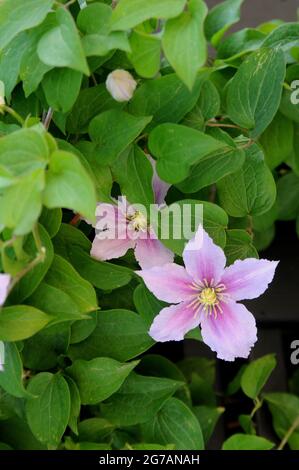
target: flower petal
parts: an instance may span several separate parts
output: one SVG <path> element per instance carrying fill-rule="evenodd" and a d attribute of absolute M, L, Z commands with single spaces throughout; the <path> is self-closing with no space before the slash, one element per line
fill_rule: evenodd
<path fill-rule="evenodd" d="M 127 227 L 127 221 L 124 213 L 115 205 L 103 203 L 97 206 L 96 216 L 97 220 L 96 227 L 96 235 L 92 245 L 91 256 L 99 260 L 103 261 L 118 258 L 124 255 L 130 248 L 134 248 L 136 241 L 130 238 Z"/>
<path fill-rule="evenodd" d="M 174 263 L 170 263 L 162 266 L 158 266 L 140 271 L 136 271 L 137 274 L 142 277 L 149 290 L 160 300 L 170 303 L 178 303 L 188 299 L 195 294 L 191 287 L 192 280 L 183 267 Z"/>
<path fill-rule="evenodd" d="M 155 203 L 159 205 L 161 205 L 165 203 L 165 198 L 169 189 L 171 185 L 163 181 L 158 175 L 156 169 L 156 162 L 148 153 L 147 156 L 152 165 L 153 169 L 153 172 L 152 185 L 155 197 Z"/>
<path fill-rule="evenodd" d="M 236 357 L 247 358 L 253 345 L 257 339 L 257 330 L 254 316 L 248 311 L 244 305 L 232 301 L 221 305 L 223 312 L 222 314 L 219 313 L 216 319 L 213 314 L 208 316 L 203 312 L 201 314 L 201 331 L 203 340 L 212 350 L 216 352 L 219 359 L 223 359 L 227 361 L 234 361 Z"/>
<path fill-rule="evenodd" d="M 160 240 L 151 238 L 147 237 L 149 238 L 143 239 L 141 238 L 137 239 L 135 251 L 135 256 L 138 262 L 142 269 L 147 269 L 151 268 L 155 266 L 161 266 L 165 264 L 173 262 L 174 258 L 174 254 L 162 244 Z"/>
<path fill-rule="evenodd" d="M 164 308 L 160 312 L 155 318 L 149 332 L 150 336 L 156 341 L 162 342 L 169 341 L 178 341 L 183 340 L 186 333 L 199 325 L 199 316 L 194 317 L 194 310 L 188 306 L 188 302 L 183 302 L 179 304 Z"/>
<path fill-rule="evenodd" d="M 0 274 L 0 306 L 2 306 L 4 304 L 8 294 L 10 282 L 11 282 L 11 276 L 7 274 Z"/>
<path fill-rule="evenodd" d="M 100 240 L 95 238 L 93 242 L 92 247 L 90 254 L 93 258 L 103 261 L 109 260 L 117 258 L 124 256 L 129 249 L 135 247 L 135 241 L 129 239 L 121 240 L 117 239 L 113 240 L 107 239 Z"/>
<path fill-rule="evenodd" d="M 233 264 L 225 269 L 221 282 L 226 286 L 227 292 L 234 300 L 238 300 L 253 299 L 259 297 L 267 289 L 268 285 L 272 282 L 278 262 L 276 261 L 271 261 L 263 259 L 248 258 L 244 260 L 238 260 Z"/>
<path fill-rule="evenodd" d="M 212 239 L 203 228 L 200 224 L 194 238 L 187 243 L 183 253 L 183 257 L 186 269 L 190 276 L 192 276 L 195 281 L 202 281 L 206 279 L 209 283 L 213 282 L 217 284 L 221 278 L 226 262 L 226 258 L 222 249 L 214 243 Z"/>

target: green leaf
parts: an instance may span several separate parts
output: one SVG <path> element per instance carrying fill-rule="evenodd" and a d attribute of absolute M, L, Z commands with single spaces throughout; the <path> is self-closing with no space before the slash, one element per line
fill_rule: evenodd
<path fill-rule="evenodd" d="M 2 0 L 0 7 L 0 49 L 2 49 L 20 32 L 34 27 L 41 23 L 51 9 L 51 8 L 55 0 L 28 0 L 25 2 L 22 0 Z"/>
<path fill-rule="evenodd" d="M 72 108 L 78 96 L 80 90 L 82 78 L 82 73 L 77 71 L 65 68 L 55 69 L 46 74 L 42 82 L 43 89 L 47 101 L 50 107 L 59 112 L 66 113 Z"/>
<path fill-rule="evenodd" d="M 162 39 L 162 44 L 163 50 L 167 59 L 179 77 L 187 86 L 191 91 L 195 82 L 196 76 L 201 66 L 205 63 L 207 54 L 205 38 L 203 28 L 204 21 L 207 14 L 207 8 L 205 4 L 202 0 L 190 0 L 188 4 L 188 10 L 183 12 L 180 16 L 170 19 L 166 22 L 165 29 Z"/>
<path fill-rule="evenodd" d="M 73 301 L 75 302 L 82 313 L 87 313 L 97 309 L 97 300 L 95 292 L 91 284 L 82 278 L 72 266 L 72 265 L 60 256 L 56 255 L 49 271 L 45 279 L 46 283 L 61 290 L 70 296 Z"/>
<path fill-rule="evenodd" d="M 88 125 L 92 118 L 103 112 L 112 108 L 120 108 L 124 105 L 114 100 L 107 90 L 105 84 L 101 83 L 99 85 L 81 90 L 78 98 L 66 121 L 66 128 L 68 132 L 76 134 L 82 134 L 87 133 Z"/>
<path fill-rule="evenodd" d="M 222 450 L 232 450 L 236 451 L 241 450 L 269 450 L 273 448 L 275 444 L 264 438 L 259 436 L 250 435 L 242 434 L 235 434 L 229 438 L 223 443 Z"/>
<path fill-rule="evenodd" d="M 91 244 L 90 240 L 86 237 L 82 231 L 72 225 L 63 223 L 60 228 L 56 236 L 54 237 L 53 242 L 55 248 L 55 252 L 59 255 L 69 260 L 68 249 L 73 245 L 79 247 L 86 252 L 90 252 Z"/>
<path fill-rule="evenodd" d="M 208 40 L 216 47 L 227 30 L 234 24 L 239 21 L 240 17 L 240 8 L 244 0 L 226 0 L 212 8 L 209 12 L 205 22 L 205 33 Z"/>
<path fill-rule="evenodd" d="M 110 29 L 110 24 L 112 12 L 112 8 L 108 5 L 101 3 L 93 3 L 80 10 L 80 11 L 77 17 L 77 23 L 78 27 L 83 33 L 90 34 L 101 34 L 105 35 L 109 33 Z"/>
<path fill-rule="evenodd" d="M 294 91 L 283 89 L 279 110 L 285 117 L 298 124 L 299 122 L 299 108 L 298 104 L 294 104 L 292 101 L 292 93 L 294 93 Z"/>
<path fill-rule="evenodd" d="M 196 357 L 190 357 L 178 363 L 178 365 L 186 378 L 191 395 L 193 404 L 196 405 L 203 405 L 215 407 L 216 405 L 216 398 L 214 389 L 215 377 L 215 361 L 204 358 Z"/>
<path fill-rule="evenodd" d="M 208 70 L 199 74 L 192 91 L 188 90 L 185 84 L 180 80 L 176 74 L 171 74 L 160 77 L 154 80 L 147 81 L 138 87 L 133 97 L 128 106 L 129 111 L 133 114 L 138 116 L 151 115 L 153 116 L 152 122 L 149 124 L 148 129 L 165 122 L 179 122 L 184 116 L 184 115 L 194 107 L 199 96 L 202 85 L 208 74 Z"/>
<path fill-rule="evenodd" d="M 17 341 L 28 338 L 44 327 L 50 322 L 50 317 L 41 311 L 33 307 L 24 305 L 14 305 L 16 306 L 5 307 L 1 310 L 0 321 L 0 340 L 5 341 Z"/>
<path fill-rule="evenodd" d="M 93 312 L 88 319 L 80 320 L 74 322 L 71 326 L 71 335 L 70 342 L 71 344 L 80 343 L 80 342 L 85 340 L 95 329 L 97 324 L 97 316 L 96 312 Z"/>
<path fill-rule="evenodd" d="M 151 163 L 143 151 L 137 145 L 131 147 L 130 152 L 124 152 L 117 160 L 112 167 L 112 171 L 115 180 L 120 186 L 122 194 L 126 196 L 129 202 L 133 204 L 137 203 L 149 208 L 150 204 L 154 204 L 154 195 L 152 185 L 153 171 Z"/>
<path fill-rule="evenodd" d="M 8 443 L 16 450 L 46 450 L 45 446 L 38 441 L 33 435 L 28 425 L 25 420 L 20 418 L 16 416 L 14 416 L 0 423 L 0 433 L 1 439 Z"/>
<path fill-rule="evenodd" d="M 276 198 L 276 187 L 274 179 L 271 172 L 265 163 L 263 153 L 259 146 L 254 144 L 245 150 L 246 158 L 243 167 L 237 172 L 227 176 L 217 183 L 218 192 L 221 205 L 228 214 L 235 217 L 242 217 L 248 215 L 260 215 L 270 210 L 274 203 Z"/>
<path fill-rule="evenodd" d="M 37 375 L 31 380 L 28 386 L 28 391 L 37 397 L 28 400 L 26 404 L 26 415 L 29 426 L 32 432 L 37 439 L 51 447 L 56 448 L 65 430 L 68 423 L 70 411 L 70 394 L 68 386 L 64 378 L 58 374 L 54 375 L 46 372 Z"/>
<path fill-rule="evenodd" d="M 84 50 L 86 56 L 105 56 L 111 51 L 116 49 L 121 50 L 127 52 L 131 52 L 130 44 L 126 34 L 120 31 L 116 31 L 106 36 L 98 34 L 91 34 L 86 36 L 82 39 L 82 43 Z"/>
<path fill-rule="evenodd" d="M 0 165 L 7 169 L 15 176 L 20 176 L 38 169 L 44 169 L 48 162 L 48 157 L 49 151 L 46 140 L 43 134 L 32 128 L 22 129 L 7 135 L 0 139 Z"/>
<path fill-rule="evenodd" d="M 265 159 L 270 169 L 273 169 L 280 165 L 289 155 L 293 149 L 293 138 L 294 130 L 292 122 L 280 113 L 277 114 L 260 138 L 260 142 L 264 150 Z"/>
<path fill-rule="evenodd" d="M 298 45 L 299 25 L 295 23 L 290 23 L 282 24 L 273 30 L 265 39 L 263 43 L 263 47 L 273 47 L 273 48 L 277 47 L 282 48 L 288 46 L 290 49 L 292 45 Z"/>
<path fill-rule="evenodd" d="M 47 65 L 55 67 L 68 67 L 83 73 L 89 76 L 89 70 L 84 53 L 80 38 L 74 21 L 70 12 L 63 8 L 58 8 L 56 12 L 56 18 L 58 26 L 52 29 L 43 35 L 38 44 L 38 49 L 37 49 L 40 60 Z"/>
<path fill-rule="evenodd" d="M 50 12 L 42 23 L 37 27 L 26 32 L 26 43 L 25 41 L 26 48 L 22 58 L 20 70 L 20 77 L 23 83 L 23 88 L 26 98 L 37 89 L 44 76 L 52 67 L 42 62 L 39 57 L 37 51 L 37 45 L 42 36 L 57 25 L 56 20 L 56 16 L 54 12 Z M 35 73 L 32 73 L 33 69 Z"/>
<path fill-rule="evenodd" d="M 226 232 L 227 238 L 225 249 L 225 252 L 228 264 L 231 264 L 238 259 L 254 258 L 258 258 L 258 254 L 255 248 L 252 243 L 252 238 L 249 233 L 244 230 L 233 229 Z"/>
<path fill-rule="evenodd" d="M 50 209 L 61 207 L 71 209 L 79 213 L 91 221 L 95 221 L 96 201 L 96 195 L 93 183 L 91 179 L 76 156 L 68 152 L 58 150 L 52 153 L 50 162 L 49 169 L 46 175 L 46 187 L 43 196 L 44 205 Z"/>
<path fill-rule="evenodd" d="M 257 398 L 268 379 L 273 370 L 276 366 L 276 360 L 274 354 L 269 354 L 251 362 L 245 369 L 242 375 L 241 382 L 241 387 L 244 393 L 248 396 L 253 399 Z"/>
<path fill-rule="evenodd" d="M 163 308 L 167 306 L 167 304 L 157 299 L 147 288 L 144 284 L 139 284 L 134 291 L 133 299 L 136 308 L 138 312 L 148 326 L 152 324 L 154 318 Z"/>
<path fill-rule="evenodd" d="M 287 393 L 269 393 L 264 395 L 264 399 L 265 399 L 269 407 L 273 420 L 273 426 L 277 435 L 282 439 L 283 439 L 290 429 L 295 423 L 295 421 L 298 422 L 299 416 L 299 399 L 297 396 Z M 295 426 L 293 433 L 289 436 L 288 443 L 291 449 L 298 450 L 299 428 Z"/>
<path fill-rule="evenodd" d="M 115 427 L 114 425 L 105 419 L 96 417 L 92 418 L 86 419 L 80 422 L 78 426 L 79 436 L 79 440 L 82 441 L 97 442 L 101 442 L 112 433 Z"/>
<path fill-rule="evenodd" d="M 18 349 L 14 343 L 9 342 L 4 344 L 5 357 L 4 358 L 4 370 L 0 371 L 0 386 L 7 392 L 12 396 L 21 398 L 29 396 L 24 388 L 23 381 L 23 367 L 22 363 Z"/>
<path fill-rule="evenodd" d="M 218 46 L 217 55 L 217 59 L 223 59 L 227 62 L 231 62 L 233 60 L 259 48 L 261 45 L 266 35 L 260 31 L 250 28 L 245 28 L 241 30 L 231 34 L 228 37 L 224 38 Z"/>
<path fill-rule="evenodd" d="M 285 75 L 285 61 L 283 51 L 279 49 L 270 49 L 264 48 L 260 50 L 252 53 L 242 64 L 228 86 L 227 95 L 227 111 L 230 118 L 234 123 L 242 127 L 251 130 L 250 134 L 252 138 L 256 138 L 266 129 L 273 119 L 279 107 L 282 91 L 282 87 Z"/>
<path fill-rule="evenodd" d="M 190 214 L 191 225 L 187 229 L 195 233 L 198 227 L 199 223 L 203 223 L 204 228 L 218 245 L 224 248 L 226 241 L 226 235 L 225 230 L 228 224 L 228 218 L 223 209 L 215 204 L 205 201 L 199 201 L 188 199 L 184 199 L 162 209 L 161 212 L 162 216 L 159 236 L 161 240 L 166 246 L 177 254 L 181 256 L 184 249 L 185 245 L 188 240 L 184 233 L 184 217 Z M 197 214 L 197 206 L 202 209 L 203 221 Z M 181 217 L 173 218 L 173 214 L 176 214 L 179 208 Z M 162 234 L 165 227 L 165 235 Z M 167 227 L 169 227 L 169 232 L 167 231 Z"/>
<path fill-rule="evenodd" d="M 71 404 L 70 409 L 70 415 L 68 425 L 74 434 L 78 435 L 78 424 L 77 422 L 80 414 L 81 406 L 81 401 L 79 392 L 78 388 L 76 384 L 71 377 L 66 376 L 65 378 L 67 382 L 69 388 Z"/>
<path fill-rule="evenodd" d="M 205 121 L 214 118 L 220 111 L 221 101 L 219 93 L 216 87 L 211 80 L 206 80 L 203 84 L 197 105 L 200 110 Z M 210 131 L 210 135 L 214 135 L 211 133 Z"/>
<path fill-rule="evenodd" d="M 19 179 L 17 183 L 7 189 L 0 199 L 0 224 L 7 228 L 13 229 L 14 235 L 26 235 L 32 230 L 42 210 L 42 192 L 44 188 L 44 171 L 40 169 L 34 171 L 30 174 L 26 175 Z"/>
<path fill-rule="evenodd" d="M 243 414 L 239 416 L 239 421 L 240 425 L 245 433 L 248 434 L 256 435 L 256 431 L 254 423 L 253 423 L 251 415 L 247 415 Z"/>
<path fill-rule="evenodd" d="M 132 52 L 128 53 L 128 57 L 138 75 L 145 78 L 154 78 L 159 71 L 160 65 L 161 46 L 159 38 L 152 35 L 146 34 L 145 32 L 136 30 L 132 32 L 129 39 L 131 51 Z"/>
<path fill-rule="evenodd" d="M 192 411 L 198 420 L 202 430 L 203 438 L 206 445 L 213 433 L 215 427 L 220 417 L 224 413 L 225 409 L 221 407 L 215 408 L 217 407 L 211 407 L 202 405 L 194 407 Z"/>
<path fill-rule="evenodd" d="M 219 181 L 226 176 L 241 169 L 245 161 L 245 154 L 242 149 L 238 149 L 233 140 L 229 136 L 219 129 L 215 129 L 211 134 L 215 139 L 222 140 L 228 144 L 226 148 L 216 151 L 205 157 L 198 163 L 192 167 L 189 176 L 176 186 L 184 193 L 194 193 L 201 189 Z"/>
<path fill-rule="evenodd" d="M 156 441 L 161 444 L 168 444 L 170 443 L 175 444 L 175 450 L 204 450 L 204 443 L 200 425 L 197 419 L 190 409 L 181 401 L 175 398 L 169 398 L 155 416 L 142 426 L 142 433 L 145 440 L 150 441 Z"/>
<path fill-rule="evenodd" d="M 45 250 L 45 256 L 44 261 L 38 264 L 25 275 L 16 285 L 10 295 L 10 300 L 14 303 L 21 303 L 33 293 L 45 276 L 49 268 L 52 263 L 54 254 L 51 240 L 46 230 L 39 224 L 38 229 L 42 245 Z M 34 239 L 31 234 L 27 239 L 24 245 L 24 250 L 33 260 L 36 256 L 36 247 Z"/>
<path fill-rule="evenodd" d="M 151 120 L 151 117 L 136 117 L 122 111 L 116 110 L 110 110 L 96 116 L 91 122 L 89 126 L 89 134 L 91 138 L 97 145 L 95 150 L 100 163 L 103 165 L 112 163 L 138 136 Z"/>
<path fill-rule="evenodd" d="M 70 323 L 61 323 L 52 325 L 52 321 L 47 327 L 30 338 L 25 341 L 22 351 L 22 356 L 24 365 L 26 368 L 40 371 L 51 369 L 59 366 L 61 356 L 66 354 L 70 340 Z"/>
<path fill-rule="evenodd" d="M 163 3 L 159 0 L 152 0 L 149 2 L 146 0 L 120 0 L 113 12 L 112 16 L 111 29 L 114 30 L 126 30 L 132 28 L 150 18 L 170 18 L 178 16 L 183 10 L 187 0 L 163 0 Z"/>
<path fill-rule="evenodd" d="M 90 361 L 78 360 L 75 361 L 72 366 L 67 369 L 67 373 L 71 376 L 78 386 L 82 404 L 96 404 L 107 399 L 119 389 L 131 371 L 135 368 L 139 361 L 136 361 L 125 364 L 110 358 L 104 357 L 99 357 Z"/>
<path fill-rule="evenodd" d="M 122 266 L 115 265 L 109 262 L 104 262 L 92 259 L 89 254 L 84 251 L 78 246 L 70 246 L 68 249 L 68 256 L 74 267 L 82 277 L 99 289 L 108 290 L 116 289 L 126 285 L 131 281 L 133 273 L 130 269 Z"/>
<path fill-rule="evenodd" d="M 160 177 L 165 181 L 174 184 L 184 180 L 188 175 L 191 167 L 208 155 L 220 149 L 224 149 L 228 146 L 223 142 L 219 141 L 208 135 L 194 129 L 185 126 L 174 124 L 161 124 L 154 129 L 150 134 L 149 139 L 149 148 L 151 153 L 158 159 L 157 164 L 157 171 Z"/>
<path fill-rule="evenodd" d="M 47 231 L 50 237 L 52 238 L 56 236 L 60 228 L 62 219 L 62 210 L 59 208 L 53 209 L 51 210 L 44 207 L 40 217 L 39 221 Z"/>
<path fill-rule="evenodd" d="M 0 74 L 1 80 L 5 86 L 5 95 L 8 101 L 10 101 L 11 93 L 17 84 L 19 75 L 22 58 L 27 46 L 26 36 L 25 32 L 18 34 L 18 35 L 12 42 L 1 51 L 0 62 Z"/>
<path fill-rule="evenodd" d="M 278 216 L 279 220 L 291 220 L 296 218 L 299 213 L 299 176 L 292 172 L 286 174 L 279 179 L 277 185 L 277 196 Z"/>
<path fill-rule="evenodd" d="M 109 357 L 121 361 L 127 361 L 139 355 L 148 349 L 153 345 L 153 341 L 148 334 L 148 327 L 142 318 L 137 314 L 127 310 L 119 309 L 119 310 L 100 311 L 97 316 L 97 325 L 93 332 L 85 341 L 71 346 L 69 354 L 72 359 L 82 358 L 88 360 L 101 356 Z"/>
<path fill-rule="evenodd" d="M 105 418 L 119 426 L 128 426 L 145 422 L 152 418 L 162 406 L 167 399 L 181 386 L 181 383 L 170 379 L 144 376 L 131 373 L 122 386 L 106 403 L 101 405 L 101 410 Z"/>

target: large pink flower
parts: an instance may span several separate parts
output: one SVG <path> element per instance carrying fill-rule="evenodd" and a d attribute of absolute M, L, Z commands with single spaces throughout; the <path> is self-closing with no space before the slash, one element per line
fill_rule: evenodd
<path fill-rule="evenodd" d="M 4 304 L 8 294 L 11 280 L 11 276 L 7 274 L 1 274 L 0 272 L 0 307 Z"/>
<path fill-rule="evenodd" d="M 225 268 L 226 258 L 222 249 L 216 245 L 200 225 L 195 238 L 190 240 L 184 249 L 183 256 L 185 267 L 172 263 L 136 272 L 143 278 L 146 285 L 158 299 L 175 304 L 161 310 L 154 320 L 149 333 L 156 341 L 182 340 L 187 332 L 200 325 L 203 341 L 216 353 L 218 358 L 231 361 L 238 357 L 247 358 L 253 345 L 257 339 L 257 331 L 254 317 L 245 306 L 236 301 L 256 298 L 264 292 L 273 278 L 278 262 L 249 258 L 245 260 L 239 260 L 230 266 Z"/>
<path fill-rule="evenodd" d="M 121 257 L 132 247 L 135 252 L 135 256 L 140 266 L 144 269 L 146 269 L 172 262 L 174 258 L 174 254 L 162 244 L 156 235 L 153 229 L 148 223 L 147 219 L 143 213 L 132 205 L 128 204 L 124 198 L 120 198 L 118 206 L 112 204 L 102 203 L 98 204 L 96 215 L 97 219 L 96 229 L 97 233 L 92 245 L 91 256 L 99 260 L 105 261 Z M 164 203 L 165 197 L 170 186 L 162 181 L 158 176 L 155 169 L 155 162 L 148 154 L 148 157 L 153 167 L 153 174 L 152 185 L 155 197 L 155 202 L 159 205 Z"/>

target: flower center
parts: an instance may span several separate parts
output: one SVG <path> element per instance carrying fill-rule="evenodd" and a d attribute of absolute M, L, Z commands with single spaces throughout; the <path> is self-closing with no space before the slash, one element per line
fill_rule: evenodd
<path fill-rule="evenodd" d="M 140 211 L 136 211 L 134 214 L 128 217 L 131 226 L 133 230 L 138 231 L 146 232 L 148 227 L 147 220 L 147 219 Z"/>
<path fill-rule="evenodd" d="M 201 282 L 194 282 L 191 287 L 196 291 L 192 300 L 190 306 L 194 308 L 195 316 L 199 313 L 203 311 L 206 315 L 210 315 L 214 314 L 214 317 L 217 318 L 218 313 L 222 314 L 223 312 L 221 305 L 222 302 L 226 302 L 229 296 L 225 292 L 226 288 L 223 284 L 219 284 L 215 285 L 213 279 L 209 282 L 205 279 Z"/>
<path fill-rule="evenodd" d="M 208 306 L 212 306 L 216 304 L 217 302 L 217 295 L 215 289 L 211 287 L 206 287 L 208 288 L 204 288 L 200 293 L 198 297 L 199 297 L 201 304 L 207 305 Z"/>

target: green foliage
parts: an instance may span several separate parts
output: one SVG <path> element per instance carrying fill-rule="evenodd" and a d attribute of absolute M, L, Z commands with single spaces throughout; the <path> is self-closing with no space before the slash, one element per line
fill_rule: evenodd
<path fill-rule="evenodd" d="M 171 362 L 167 343 L 156 352 L 149 330 L 154 318 L 167 304 L 158 300 L 134 272 L 139 268 L 131 250 L 119 259 L 100 261 L 90 256 L 95 233 L 97 203 L 114 203 L 121 194 L 132 204 L 143 204 L 148 210 L 155 201 L 153 176 L 171 185 L 159 214 L 169 218 L 169 234 L 166 239 L 162 216 L 154 227 L 163 244 L 175 253 L 175 262 L 182 264 L 182 253 L 188 238 L 181 229 L 182 221 L 173 218 L 174 207 L 191 210 L 189 231 L 196 231 L 195 209 L 203 208 L 203 225 L 216 244 L 223 248 L 229 265 L 238 259 L 257 258 L 275 237 L 275 220 L 295 222 L 299 228 L 299 106 L 292 101 L 298 94 L 292 82 L 298 78 L 298 23 L 270 22 L 257 28 L 246 28 L 229 34 L 229 28 L 239 21 L 243 0 L 225 0 L 209 11 L 203 0 L 100 0 L 84 2 L 61 0 L 1 0 L 0 13 L 0 271 L 13 277 L 0 311 L 0 403 L 0 449 L 33 450 L 200 450 L 210 445 L 216 425 L 233 393 L 243 394 L 244 409 L 238 411 L 239 428 L 223 444 L 224 450 L 269 450 L 275 445 L 260 434 L 256 413 L 266 403 L 273 417 L 273 428 L 281 443 L 276 446 L 299 449 L 298 387 L 295 375 L 289 392 L 263 392 L 276 363 L 273 353 L 242 365 L 224 395 L 215 392 L 216 361 L 199 357 L 182 357 L 187 348 L 176 348 L 177 363 Z M 106 88 L 107 75 L 119 68 L 128 71 L 137 84 L 129 102 L 117 102 Z M 201 341 L 199 327 L 185 335 L 186 341 Z M 156 172 L 147 156 L 151 155 L 156 161 Z M 207 60 L 207 50 L 215 49 Z"/>

